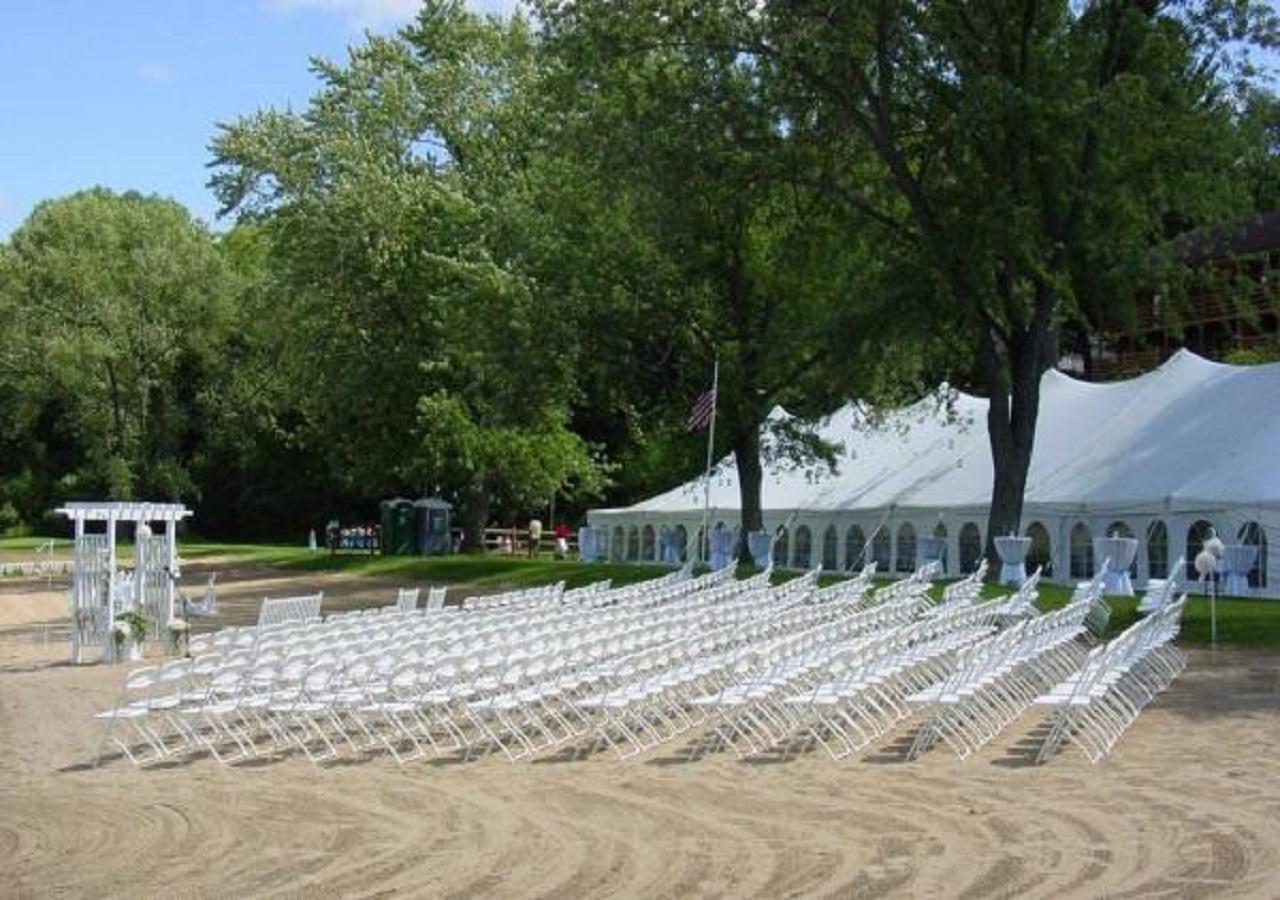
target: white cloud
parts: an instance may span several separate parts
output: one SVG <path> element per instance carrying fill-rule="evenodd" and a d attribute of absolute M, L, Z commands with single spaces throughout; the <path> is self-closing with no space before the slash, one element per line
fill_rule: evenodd
<path fill-rule="evenodd" d="M 260 0 L 261 6 L 269 11 L 282 14 L 314 11 L 344 15 L 354 28 L 375 28 L 401 25 L 412 19 L 421 7 L 421 0 Z M 519 0 L 468 0 L 468 6 L 477 13 L 507 15 L 515 9 Z"/>
<path fill-rule="evenodd" d="M 173 75 L 171 67 L 166 63 L 161 61 L 151 60 L 139 64 L 136 69 L 137 76 L 142 80 L 150 83 L 161 84 L 171 82 Z"/>
<path fill-rule="evenodd" d="M 285 14 L 301 11 L 316 11 L 343 14 L 354 27 L 375 27 L 405 23 L 414 16 L 420 7 L 420 0 L 262 0 L 262 5 L 270 11 Z"/>

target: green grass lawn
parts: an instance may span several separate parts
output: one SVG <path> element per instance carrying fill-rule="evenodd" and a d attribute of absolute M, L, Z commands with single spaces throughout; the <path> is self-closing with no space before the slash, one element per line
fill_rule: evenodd
<path fill-rule="evenodd" d="M 1218 598 L 1216 603 L 1219 646 L 1246 649 L 1280 651 L 1280 599 L 1234 598 Z M 1193 592 L 1189 597 L 1184 613 L 1180 642 L 1185 645 L 1209 646 L 1211 633 L 1211 606 L 1209 598 Z M 1106 598 L 1112 612 L 1109 628 L 1109 634 L 1119 633 L 1138 619 L 1136 598 L 1116 598 Z M 1056 608 L 1066 604 L 1071 594 L 1070 589 L 1056 585 L 1042 585 L 1039 590 L 1041 609 Z M 989 587 L 987 593 L 991 596 L 1007 594 L 1010 590 Z"/>
<path fill-rule="evenodd" d="M 658 577 L 670 571 L 666 566 L 629 564 L 580 564 L 574 561 L 560 561 L 546 555 L 533 559 L 495 555 L 417 556 L 383 556 L 350 552 L 331 554 L 323 550 L 313 553 L 304 547 L 272 545 L 235 545 L 198 543 L 181 545 L 182 558 L 194 561 L 217 556 L 229 557 L 229 563 L 248 563 L 299 571 L 336 572 L 429 581 L 453 585 L 492 588 L 523 588 L 564 581 L 569 588 L 611 578 L 614 584 L 629 584 Z"/>
<path fill-rule="evenodd" d="M 0 550 L 9 551 L 26 551 L 34 553 L 36 549 L 48 542 L 51 538 L 35 536 L 12 536 L 8 537 L 0 537 Z M 69 538 L 54 539 L 55 548 L 69 553 L 72 543 Z"/>

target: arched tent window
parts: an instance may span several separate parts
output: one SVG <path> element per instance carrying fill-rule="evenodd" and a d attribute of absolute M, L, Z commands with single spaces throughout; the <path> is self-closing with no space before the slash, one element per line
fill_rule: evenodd
<path fill-rule="evenodd" d="M 1121 520 L 1117 520 L 1109 525 L 1106 532 L 1107 536 L 1116 536 L 1124 538 L 1134 538 L 1134 532 L 1127 523 Z M 1131 577 L 1137 578 L 1137 558 L 1135 554 L 1134 562 L 1130 565 L 1129 573 Z"/>
<path fill-rule="evenodd" d="M 777 532 L 774 547 L 774 556 L 775 564 L 780 567 L 785 567 L 789 565 L 790 558 L 789 545 L 789 536 L 787 528 L 783 527 Z"/>
<path fill-rule="evenodd" d="M 916 566 L 916 532 L 911 523 L 904 523 L 898 528 L 897 539 L 897 547 L 896 568 L 899 573 L 909 573 L 914 571 Z"/>
<path fill-rule="evenodd" d="M 960 567 L 961 574 L 968 574 L 977 570 L 982 554 L 982 541 L 980 529 L 975 523 L 969 522 L 962 526 L 959 533 L 959 545 Z"/>
<path fill-rule="evenodd" d="M 1169 547 L 1168 530 L 1163 521 L 1155 520 L 1149 530 L 1147 537 L 1148 579 L 1166 579 L 1170 573 Z"/>
<path fill-rule="evenodd" d="M 884 573 L 891 572 L 891 539 L 889 531 L 886 527 L 882 526 L 877 529 L 872 539 L 872 558 L 877 564 L 877 571 Z"/>
<path fill-rule="evenodd" d="M 688 533 L 684 525 L 677 525 L 674 530 L 675 539 L 674 542 L 677 553 L 678 560 L 682 562 L 686 561 L 688 548 Z"/>
<path fill-rule="evenodd" d="M 1258 547 L 1258 553 L 1253 566 L 1248 574 L 1248 583 L 1251 588 L 1266 588 L 1266 580 L 1268 547 L 1265 531 L 1260 524 L 1254 521 L 1250 521 L 1240 528 L 1237 534 L 1238 543 L 1254 545 Z"/>
<path fill-rule="evenodd" d="M 866 542 L 863 530 L 858 525 L 851 525 L 847 531 L 845 542 L 845 569 L 856 568 L 860 569 L 867 564 L 864 551 Z"/>
<path fill-rule="evenodd" d="M 625 531 L 623 527 L 619 525 L 613 529 L 610 550 L 610 555 L 613 560 L 622 562 L 625 558 L 626 540 Z"/>
<path fill-rule="evenodd" d="M 694 540 L 690 550 L 691 557 L 696 560 L 701 561 L 706 559 L 706 549 L 701 526 L 695 531 Z"/>
<path fill-rule="evenodd" d="M 1095 563 L 1093 556 L 1092 536 L 1088 526 L 1079 521 L 1072 529 L 1070 533 L 1070 577 L 1076 579 L 1087 579 L 1092 577 L 1094 573 Z"/>
<path fill-rule="evenodd" d="M 1210 534 L 1213 530 L 1211 523 L 1205 520 L 1198 520 L 1189 529 L 1187 535 L 1185 549 L 1186 577 L 1189 581 L 1198 581 L 1200 577 L 1195 569 L 1194 562 L 1196 555 L 1202 551 L 1204 542 L 1209 539 Z"/>
<path fill-rule="evenodd" d="M 1041 568 L 1045 576 L 1052 576 L 1052 549 L 1050 536 L 1046 527 L 1041 522 L 1032 522 L 1027 528 L 1025 536 L 1032 540 L 1026 557 L 1026 568 L 1028 573 L 1034 572 L 1037 567 Z"/>
<path fill-rule="evenodd" d="M 837 569 L 838 563 L 839 537 L 835 525 L 829 525 L 824 532 L 823 543 L 822 566 L 825 571 L 833 571 Z"/>
<path fill-rule="evenodd" d="M 806 525 L 801 525 L 796 529 L 794 554 L 792 563 L 795 568 L 807 569 L 811 567 L 812 553 L 812 538 L 810 528 Z"/>
<path fill-rule="evenodd" d="M 642 560 L 651 561 L 655 559 L 655 533 L 652 525 L 646 524 L 643 528 L 642 533 L 641 556 Z"/>
<path fill-rule="evenodd" d="M 626 558 L 630 561 L 634 561 L 639 559 L 640 547 L 640 538 L 638 526 L 632 525 L 628 531 L 627 550 Z"/>

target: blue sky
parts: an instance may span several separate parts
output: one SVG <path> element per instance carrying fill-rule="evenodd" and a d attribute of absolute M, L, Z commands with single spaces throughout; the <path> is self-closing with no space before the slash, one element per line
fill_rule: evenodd
<path fill-rule="evenodd" d="M 317 85 L 307 68 L 309 56 L 342 57 L 348 44 L 361 39 L 364 30 L 389 31 L 411 17 L 419 0 L 14 0 L 6 1 L 0 38 L 0 241 L 19 225 L 37 202 L 97 184 L 175 197 L 201 218 L 212 223 L 217 206 L 206 187 L 208 146 L 216 125 L 265 106 L 303 105 Z M 472 7 L 483 12 L 508 12 L 516 0 L 472 0 Z"/>
<path fill-rule="evenodd" d="M 361 39 L 363 30 L 389 31 L 412 16 L 418 0 L 17 0 L 6 4 L 0 35 L 0 241 L 22 222 L 37 202 L 94 185 L 172 196 L 201 218 L 212 222 L 217 206 L 206 187 L 208 146 L 216 125 L 265 106 L 303 105 L 317 85 L 307 68 L 309 56 L 342 57 L 348 44 Z M 487 12 L 510 9 L 512 0 L 475 0 L 472 7 Z"/>

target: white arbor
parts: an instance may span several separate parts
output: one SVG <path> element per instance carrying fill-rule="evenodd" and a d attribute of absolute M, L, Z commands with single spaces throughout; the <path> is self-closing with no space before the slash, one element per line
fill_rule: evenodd
<path fill-rule="evenodd" d="M 81 663 L 85 646 L 101 644 L 105 658 L 115 657 L 112 633 L 117 616 L 130 606 L 137 606 L 151 622 L 154 635 L 164 635 L 174 617 L 174 580 L 177 574 L 176 523 L 191 515 L 191 510 L 180 504 L 108 501 L 104 502 L 69 502 L 54 511 L 72 520 L 74 531 L 74 561 L 69 601 L 71 622 L 70 638 L 72 663 Z M 134 563 L 132 570 L 121 569 L 117 553 L 116 525 L 124 521 L 135 524 Z M 164 523 L 163 534 L 153 533 L 152 524 Z M 105 525 L 105 530 L 97 531 L 98 525 Z"/>

